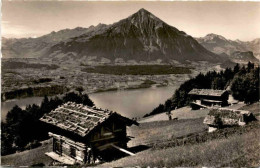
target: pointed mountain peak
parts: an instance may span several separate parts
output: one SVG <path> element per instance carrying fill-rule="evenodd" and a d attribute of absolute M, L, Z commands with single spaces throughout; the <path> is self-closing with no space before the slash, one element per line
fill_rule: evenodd
<path fill-rule="evenodd" d="M 135 13 L 135 14 L 143 16 L 149 16 L 156 17 L 156 16 L 152 14 L 152 13 L 147 10 L 143 8 L 142 8 Z"/>
<path fill-rule="evenodd" d="M 220 39 L 226 41 L 228 40 L 224 37 L 223 36 L 212 33 L 208 34 L 204 37 L 204 39 L 211 40 L 216 39 L 214 38 Z"/>
<path fill-rule="evenodd" d="M 142 21 L 145 20 L 149 20 L 160 21 L 162 21 L 150 12 L 147 10 L 143 8 L 142 8 L 128 18 L 129 19 L 133 21 L 134 20 Z"/>
<path fill-rule="evenodd" d="M 140 9 L 140 11 L 139 9 L 137 13 L 146 13 L 150 14 L 150 12 L 143 8 Z"/>

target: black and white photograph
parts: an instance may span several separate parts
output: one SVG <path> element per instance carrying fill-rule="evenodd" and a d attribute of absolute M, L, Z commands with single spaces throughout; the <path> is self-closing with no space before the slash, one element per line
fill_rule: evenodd
<path fill-rule="evenodd" d="M 30 0 L 2 0 L 1 5 L 1 155 L 1 167 L 113 167 L 147 167 L 152 168 L 169 167 L 260 167 L 260 105 L 259 101 L 260 21 L 260 1 L 138 1 L 130 0 L 124 1 Z"/>

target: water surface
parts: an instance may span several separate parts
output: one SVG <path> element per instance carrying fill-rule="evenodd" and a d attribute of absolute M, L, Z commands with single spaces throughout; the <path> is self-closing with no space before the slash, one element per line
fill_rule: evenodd
<path fill-rule="evenodd" d="M 119 113 L 124 116 L 132 118 L 135 117 L 141 117 L 146 114 L 150 112 L 161 103 L 164 103 L 167 99 L 171 97 L 174 92 L 179 86 L 175 86 L 161 87 L 159 88 L 153 87 L 145 89 L 128 90 L 118 91 L 112 91 L 99 93 L 95 93 L 88 95 L 94 102 L 96 106 L 104 109 L 108 109 Z M 17 105 L 24 109 L 27 105 L 32 104 L 36 104 L 40 105 L 44 97 L 31 97 L 29 98 L 17 99 L 4 102 L 1 103 L 1 116 L 2 120 L 4 120 L 8 111 Z"/>

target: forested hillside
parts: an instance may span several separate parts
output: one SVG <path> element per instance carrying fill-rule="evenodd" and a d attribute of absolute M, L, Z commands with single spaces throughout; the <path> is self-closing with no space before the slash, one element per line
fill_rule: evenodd
<path fill-rule="evenodd" d="M 238 63 L 233 69 L 227 68 L 221 72 L 211 71 L 205 74 L 200 74 L 182 84 L 179 89 L 177 89 L 172 97 L 167 100 L 164 104 L 161 104 L 157 107 L 150 113 L 145 115 L 144 117 L 168 111 L 188 105 L 190 101 L 188 94 L 193 88 L 204 89 L 228 89 L 234 98 L 240 101 L 243 101 L 248 104 L 255 102 L 259 100 L 259 67 L 255 67 L 253 63 L 249 62 L 246 66 L 241 67 Z"/>

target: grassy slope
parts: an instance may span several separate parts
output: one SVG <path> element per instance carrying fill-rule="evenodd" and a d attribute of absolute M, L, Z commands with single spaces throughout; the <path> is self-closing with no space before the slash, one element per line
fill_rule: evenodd
<path fill-rule="evenodd" d="M 37 148 L 19 153 L 9 155 L 1 157 L 1 165 L 22 166 L 28 166 L 36 164 L 42 163 L 47 166 L 53 161 L 50 158 L 44 154 L 52 150 L 52 146 L 49 140 L 47 140 L 43 145 Z"/>
<path fill-rule="evenodd" d="M 133 126 L 129 128 L 127 134 L 130 136 L 135 137 L 129 142 L 128 146 L 130 147 L 138 145 L 151 145 L 165 141 L 173 138 L 182 136 L 198 132 L 206 131 L 207 127 L 203 122 L 203 118 L 198 118 L 200 119 L 192 119 L 173 121 L 174 120 L 168 121 L 152 122 L 146 123 L 142 123 L 137 127 L 138 126 Z"/>
<path fill-rule="evenodd" d="M 182 146 L 171 148 L 162 149 L 156 150 L 152 150 L 152 149 L 138 153 L 134 156 L 121 159 L 113 162 L 107 163 L 101 166 L 108 167 L 115 166 L 119 167 L 124 166 L 143 166 L 160 167 L 167 166 L 165 167 L 184 166 L 196 166 L 200 167 L 205 166 L 239 166 L 237 167 L 246 166 L 259 166 L 260 154 L 259 152 L 260 148 L 259 140 L 260 138 L 260 127 L 244 134 L 231 136 L 226 139 L 218 139 L 214 140 L 204 143 L 193 145 Z"/>
<path fill-rule="evenodd" d="M 116 161 L 101 165 L 105 167 L 118 166 L 142 166 L 161 167 L 165 166 L 169 167 L 180 166 L 196 166 L 200 167 L 205 166 L 226 166 L 239 167 L 244 166 L 251 167 L 260 166 L 260 145 L 259 141 L 260 137 L 260 126 L 254 127 L 247 132 L 242 134 L 238 132 L 232 135 L 227 138 L 217 139 L 198 144 L 174 147 L 160 149 L 162 148 L 154 148 L 138 153 L 134 156 L 130 156 Z M 174 121 L 157 122 L 159 123 L 172 124 L 173 130 L 170 130 L 170 126 L 164 128 L 161 124 L 161 131 L 156 130 L 156 122 L 152 123 L 145 123 L 148 124 L 143 130 L 141 124 L 140 130 L 135 130 L 137 138 L 134 140 L 149 144 L 152 139 L 156 144 L 161 142 L 155 141 L 156 137 L 162 141 L 162 142 L 167 140 L 167 134 L 170 138 L 172 131 L 183 128 L 185 135 L 190 134 L 187 130 L 194 130 L 200 125 L 199 120 L 201 120 L 202 125 L 202 119 L 192 119 L 190 120 L 180 120 L 177 125 L 173 125 Z M 239 109 L 248 110 L 258 116 L 260 109 L 259 102 L 249 105 L 247 105 Z M 175 135 L 181 136 L 182 131 L 175 133 Z M 184 125 L 180 125 L 182 121 Z"/>
<path fill-rule="evenodd" d="M 247 110 L 251 112 L 256 116 L 259 121 L 260 119 L 260 102 L 255 103 L 250 105 L 246 105 L 238 109 L 243 110 Z"/>
<path fill-rule="evenodd" d="M 173 137 L 177 137 L 196 132 L 200 132 L 205 130 L 206 126 L 202 122 L 202 118 L 199 119 L 189 120 L 169 121 L 142 123 L 139 127 L 135 126 L 128 128 L 128 135 L 136 137 L 129 142 L 128 146 L 131 147 L 139 145 L 152 145 L 158 143 L 161 141 L 165 141 Z M 16 166 L 25 165 L 29 166 L 38 163 L 43 163 L 47 166 L 51 163 L 51 159 L 47 157 L 44 153 L 52 150 L 51 145 L 46 144 L 38 148 L 23 152 L 2 157 L 2 165 L 11 165 Z"/>
<path fill-rule="evenodd" d="M 182 146 L 177 147 L 157 148 L 150 149 L 136 154 L 136 156 L 123 158 L 113 162 L 100 165 L 105 167 L 112 166 L 158 166 L 160 167 L 165 166 L 169 167 L 178 166 L 212 166 L 212 165 L 241 167 L 242 166 L 255 166 L 259 165 L 260 155 L 259 151 L 260 147 L 259 141 L 260 137 L 260 126 L 246 133 L 239 135 L 230 136 L 226 139 L 218 139 L 199 144 Z M 129 142 L 128 146 L 131 147 L 139 145 L 147 145 L 152 146 L 155 144 L 162 144 L 170 139 L 200 132 L 204 132 L 207 126 L 202 123 L 203 118 L 198 118 L 196 119 L 189 119 L 174 121 L 165 121 L 145 123 L 141 123 L 139 127 L 133 126 L 128 129 L 128 135 L 136 137 Z M 48 166 L 51 161 L 44 153 L 51 150 L 51 145 L 46 143 L 40 147 L 32 150 L 1 157 L 2 165 L 12 165 L 16 166 L 25 165 L 31 165 L 39 163 L 43 163 Z M 255 104 L 243 107 L 242 109 L 251 111 L 255 113 L 259 113 L 259 103 L 255 103 Z"/>
<path fill-rule="evenodd" d="M 210 109 L 193 110 L 188 106 L 187 106 L 174 110 L 172 110 L 171 113 L 172 118 L 185 119 L 192 119 L 205 117 L 208 114 L 209 110 Z M 157 114 L 147 117 L 144 118 L 139 121 L 140 123 L 156 121 L 169 120 L 169 118 L 166 112 L 164 113 Z"/>

